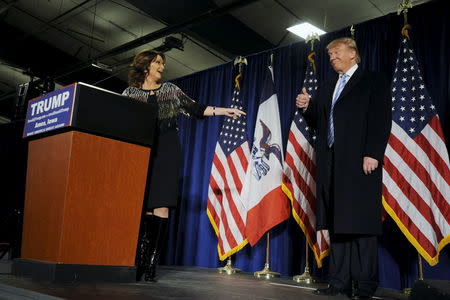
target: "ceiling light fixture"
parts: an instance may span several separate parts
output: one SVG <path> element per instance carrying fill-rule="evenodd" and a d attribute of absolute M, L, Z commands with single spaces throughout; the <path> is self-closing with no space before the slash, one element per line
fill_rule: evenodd
<path fill-rule="evenodd" d="M 326 32 L 313 25 L 309 23 L 305 22 L 305 23 L 298 24 L 287 28 L 287 30 L 305 39 L 309 36 L 316 34 L 320 36 Z"/>
<path fill-rule="evenodd" d="M 92 61 L 91 66 L 95 67 L 104 71 L 111 72 L 113 71 L 113 68 L 111 66 L 98 62 L 93 62 Z"/>

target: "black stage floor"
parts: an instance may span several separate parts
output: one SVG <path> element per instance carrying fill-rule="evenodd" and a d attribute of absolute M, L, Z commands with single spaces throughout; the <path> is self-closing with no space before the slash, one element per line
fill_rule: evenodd
<path fill-rule="evenodd" d="M 227 299 L 280 299 L 284 300 L 293 299 L 317 300 L 324 299 L 350 299 L 343 295 L 332 297 L 317 296 L 312 293 L 313 289 L 324 286 L 324 284 L 304 285 L 296 283 L 290 278 L 276 278 L 271 280 L 259 279 L 254 278 L 252 274 L 244 273 L 230 275 L 220 274 L 214 269 L 187 267 L 161 267 L 159 272 L 160 276 L 157 283 L 110 284 L 106 283 L 96 284 L 83 283 L 59 284 L 33 281 L 27 278 L 4 274 L 0 274 L 0 299 L 43 299 L 78 299 L 82 300 L 97 299 L 184 299 L 210 299 L 214 300 Z M 377 292 L 375 299 L 407 299 L 408 297 L 399 291 L 379 288 Z"/>

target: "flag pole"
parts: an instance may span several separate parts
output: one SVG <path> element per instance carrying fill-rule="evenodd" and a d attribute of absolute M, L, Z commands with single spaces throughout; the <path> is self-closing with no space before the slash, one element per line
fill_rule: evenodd
<path fill-rule="evenodd" d="M 227 275 L 231 275 L 240 272 L 241 270 L 237 268 L 234 268 L 232 264 L 232 258 L 231 260 L 232 255 L 230 255 L 227 260 L 227 264 L 224 267 L 218 268 L 218 272 L 221 273 L 226 273 Z M 240 87 L 238 78 L 243 75 L 242 74 L 243 64 L 247 65 L 247 61 L 245 57 L 241 56 L 237 56 L 234 61 L 234 66 L 238 65 L 238 70 L 239 76 L 236 77 L 235 82 L 238 89 L 239 91 Z"/>
<path fill-rule="evenodd" d="M 240 269 L 236 268 L 233 267 L 232 262 L 231 255 L 230 255 L 227 260 L 227 264 L 224 267 L 218 268 L 218 272 L 221 273 L 226 273 L 227 275 L 231 275 L 237 273 L 241 271 Z"/>
<path fill-rule="evenodd" d="M 418 279 L 419 281 L 423 281 L 424 277 L 423 279 L 423 265 L 422 258 L 419 252 L 418 254 Z"/>
<path fill-rule="evenodd" d="M 311 284 L 317 281 L 310 273 L 309 260 L 309 245 L 305 235 L 305 267 L 304 272 L 303 274 L 294 276 L 292 279 L 298 283 L 302 283 Z M 306 42 L 306 43 L 310 42 L 311 44 L 311 54 L 314 50 L 314 42 L 320 40 L 320 38 L 318 34 L 312 34 L 307 37 Z"/>
<path fill-rule="evenodd" d="M 223 267 L 217 268 L 218 273 L 225 273 L 229 275 L 242 271 L 237 268 L 234 268 L 232 264 L 232 255 L 241 249 L 247 243 L 241 232 L 245 232 L 245 228 L 240 228 L 238 235 L 232 234 L 233 241 L 239 244 L 232 249 L 224 249 L 219 242 L 218 245 L 218 253 L 221 260 L 227 257 L 227 264 Z M 235 85 L 234 86 L 233 95 L 231 103 L 231 107 L 239 107 L 242 109 L 239 96 L 240 88 L 240 80 L 242 77 L 243 69 L 243 65 L 247 65 L 247 61 L 245 57 L 239 55 L 234 61 L 234 66 L 237 66 L 238 73 L 234 78 Z M 213 161 L 212 165 L 210 184 L 210 190 L 208 193 L 208 206 L 215 206 L 210 199 L 215 199 L 216 195 L 224 193 L 224 190 L 237 189 L 235 185 L 230 186 L 226 183 L 224 187 L 216 188 L 211 188 L 211 182 L 215 180 L 214 176 L 227 176 L 227 172 L 222 173 L 213 171 L 215 162 Z M 211 223 L 214 228 L 219 240 L 222 238 L 228 240 L 227 236 L 222 236 L 219 229 L 221 227 L 216 222 L 208 207 L 207 213 Z M 229 147 L 226 156 L 231 155 L 234 151 L 238 151 L 243 145 L 248 148 L 247 142 L 245 142 L 235 147 L 231 152 Z M 246 123 L 244 122 L 238 122 L 235 131 L 245 132 L 244 127 Z M 220 137 L 216 145 L 216 152 L 218 148 L 223 154 L 221 143 L 221 139 Z M 230 127 L 228 126 L 225 127 L 224 123 L 221 130 L 220 135 Z M 248 140 L 246 134 L 241 134 L 241 140 Z M 234 202 L 236 199 L 230 198 L 228 201 Z M 221 159 L 219 157 L 218 162 L 223 166 Z M 225 218 L 235 218 L 232 216 L 225 216 Z M 242 149 L 245 157 L 246 150 Z M 245 158 L 239 163 L 243 164 Z M 223 221 L 220 217 L 218 221 L 222 222 Z M 232 120 L 228 119 L 226 120 L 229 122 Z M 224 136 L 229 135 L 226 132 Z M 237 145 L 237 141 L 233 144 Z M 225 165 L 227 161 L 225 157 Z M 215 212 L 214 207 L 212 212 Z M 234 123 L 234 119 L 233 121 L 230 123 Z M 221 209 L 222 205 L 220 202 Z"/>
<path fill-rule="evenodd" d="M 407 29 L 408 31 L 409 26 L 407 20 L 407 13 L 409 8 L 413 8 L 410 0 L 401 0 L 401 4 L 400 2 L 397 12 L 398 16 L 399 15 L 403 12 L 404 21 L 404 25 L 401 32 L 403 36 L 409 38 Z M 403 291 L 404 294 L 409 295 L 411 294 L 412 290 L 411 288 L 405 288 Z M 419 277 L 420 279 L 421 265 L 421 258 L 419 253 Z"/>
<path fill-rule="evenodd" d="M 266 248 L 266 257 L 264 269 L 260 271 L 254 272 L 254 277 L 258 278 L 269 279 L 280 276 L 280 273 L 275 272 L 270 270 L 270 233 L 269 231 L 266 235 L 266 241 L 267 239 Z"/>
<path fill-rule="evenodd" d="M 248 63 L 247 64 L 247 59 L 245 57 L 241 56 L 237 56 L 234 61 L 234 66 L 238 65 L 238 70 L 239 74 L 242 74 L 242 69 L 244 64 L 247 65 Z"/>
<path fill-rule="evenodd" d="M 274 272 L 270 270 L 270 232 L 267 232 L 266 237 L 266 255 L 265 264 L 263 270 L 255 272 L 254 273 L 254 277 L 259 278 L 269 279 L 280 276 L 280 273 Z M 273 65 L 274 54 L 272 52 L 269 57 L 269 62 L 270 66 L 274 66 Z"/>
<path fill-rule="evenodd" d="M 404 25 L 408 24 L 407 17 L 407 13 L 409 8 L 412 8 L 411 0 L 402 0 L 398 8 L 397 13 L 399 16 L 402 12 L 403 13 L 404 19 Z"/>
<path fill-rule="evenodd" d="M 423 261 L 421 256 L 419 252 L 418 253 L 418 279 L 419 281 L 423 281 L 424 280 L 423 275 Z M 409 295 L 411 294 L 412 290 L 411 288 L 405 288 L 403 291 L 404 294 Z"/>
<path fill-rule="evenodd" d="M 298 283 L 302 283 L 311 284 L 316 282 L 317 280 L 310 274 L 309 259 L 309 247 L 308 242 L 305 238 L 306 241 L 305 246 L 306 247 L 305 260 L 306 261 L 305 266 L 304 272 L 303 274 L 294 276 L 293 279 L 295 281 Z"/>

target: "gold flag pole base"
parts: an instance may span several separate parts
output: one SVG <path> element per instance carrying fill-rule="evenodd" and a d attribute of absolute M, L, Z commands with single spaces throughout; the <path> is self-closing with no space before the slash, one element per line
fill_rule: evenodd
<path fill-rule="evenodd" d="M 305 268 L 305 270 L 303 274 L 294 276 L 293 279 L 295 281 L 298 283 L 312 284 L 318 281 L 309 273 L 309 268 Z"/>
<path fill-rule="evenodd" d="M 236 268 L 233 267 L 231 262 L 231 258 L 228 258 L 227 263 L 224 267 L 218 268 L 218 272 L 221 273 L 226 273 L 227 275 L 231 275 L 241 271 L 240 269 Z"/>
<path fill-rule="evenodd" d="M 418 252 L 418 279 L 419 281 L 423 280 L 423 267 L 422 258 L 420 254 Z M 403 289 L 403 294 L 410 296 L 412 292 L 412 288 L 407 288 Z"/>
<path fill-rule="evenodd" d="M 280 273 L 275 272 L 271 271 L 268 263 L 266 263 L 264 269 L 260 271 L 254 272 L 254 277 L 258 278 L 269 279 L 276 277 L 280 277 Z"/>
<path fill-rule="evenodd" d="M 305 242 L 305 250 L 306 248 L 305 259 L 306 264 L 305 266 L 304 273 L 300 275 L 297 275 L 293 277 L 293 280 L 299 283 L 311 284 L 317 282 L 317 279 L 312 276 L 309 271 L 310 270 L 309 265 L 309 247 L 307 239 Z"/>

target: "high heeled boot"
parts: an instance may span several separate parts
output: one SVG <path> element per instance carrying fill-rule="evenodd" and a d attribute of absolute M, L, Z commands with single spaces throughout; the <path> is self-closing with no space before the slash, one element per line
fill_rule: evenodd
<path fill-rule="evenodd" d="M 147 219 L 147 227 L 151 222 L 151 230 L 152 236 L 149 238 L 150 242 L 148 268 L 146 268 L 145 273 L 144 280 L 149 281 L 156 282 L 156 269 L 159 262 L 160 255 L 165 245 L 167 237 L 168 218 L 162 218 L 154 215 Z"/>
<path fill-rule="evenodd" d="M 138 237 L 138 242 L 136 252 L 135 264 L 136 266 L 136 281 L 142 281 L 145 272 L 148 267 L 150 258 L 149 255 L 150 242 L 148 237 L 151 235 L 151 232 L 148 232 L 147 227 L 148 220 L 143 216 Z"/>

